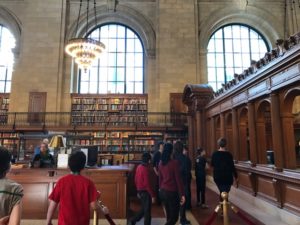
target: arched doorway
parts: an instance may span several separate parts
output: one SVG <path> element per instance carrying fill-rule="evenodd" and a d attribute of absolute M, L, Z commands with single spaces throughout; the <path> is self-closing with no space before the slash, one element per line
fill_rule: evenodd
<path fill-rule="evenodd" d="M 282 122 L 284 147 L 285 155 L 287 156 L 285 159 L 285 168 L 295 169 L 296 167 L 300 168 L 300 147 L 299 143 L 300 139 L 300 89 L 299 87 L 291 89 L 285 93 L 284 97 L 282 117 Z"/>
<path fill-rule="evenodd" d="M 257 119 L 256 123 L 257 137 L 258 159 L 258 163 L 263 164 L 274 164 L 275 160 L 274 159 L 275 157 L 273 149 L 272 132 L 271 115 L 271 111 L 270 102 L 266 100 L 262 100 L 264 101 L 259 102 L 257 109 Z"/>

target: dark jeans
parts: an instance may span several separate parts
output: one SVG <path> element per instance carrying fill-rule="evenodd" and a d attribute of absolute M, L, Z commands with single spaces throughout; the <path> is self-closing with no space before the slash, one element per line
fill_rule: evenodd
<path fill-rule="evenodd" d="M 165 208 L 167 220 L 168 221 L 164 224 L 167 225 L 175 225 L 178 219 L 179 215 L 180 201 L 178 192 L 172 192 L 164 190 L 160 190 L 160 197 L 163 204 Z"/>
<path fill-rule="evenodd" d="M 220 202 L 224 201 L 223 200 L 221 196 L 222 191 L 223 192 L 227 192 L 229 194 L 231 188 L 231 184 L 216 184 L 218 188 L 220 193 L 219 198 L 220 198 Z"/>
<path fill-rule="evenodd" d="M 135 223 L 140 220 L 144 217 L 144 225 L 150 225 L 151 223 L 151 206 L 152 200 L 150 194 L 146 191 L 138 191 L 138 196 L 141 201 L 142 206 L 139 212 L 136 213 L 131 219 L 131 221 Z"/>
<path fill-rule="evenodd" d="M 196 189 L 197 203 L 205 204 L 205 194 L 206 186 L 206 182 L 205 175 L 204 177 L 196 178 Z"/>
<path fill-rule="evenodd" d="M 180 223 L 185 223 L 187 221 L 186 216 L 186 209 L 191 209 L 191 198 L 190 183 L 189 183 L 184 186 L 184 188 L 185 196 L 186 200 L 184 204 L 180 206 Z"/>

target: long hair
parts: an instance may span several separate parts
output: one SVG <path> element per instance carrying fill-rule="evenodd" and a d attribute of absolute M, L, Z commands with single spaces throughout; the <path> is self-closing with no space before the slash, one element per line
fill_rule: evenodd
<path fill-rule="evenodd" d="M 175 157 L 179 155 L 183 154 L 183 147 L 184 147 L 182 142 L 180 141 L 176 141 L 174 145 L 174 155 Z"/>
<path fill-rule="evenodd" d="M 165 142 L 164 147 L 161 158 L 162 164 L 163 165 L 165 165 L 170 161 L 173 150 L 173 145 L 169 143 L 166 143 Z"/>

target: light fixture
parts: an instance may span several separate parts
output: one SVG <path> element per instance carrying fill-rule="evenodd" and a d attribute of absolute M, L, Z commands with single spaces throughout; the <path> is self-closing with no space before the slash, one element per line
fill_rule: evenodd
<path fill-rule="evenodd" d="M 91 38 L 73 38 L 71 39 L 70 39 L 65 48 L 66 53 L 75 59 L 75 62 L 78 64 L 79 68 L 84 70 L 85 71 L 89 68 L 96 59 L 100 58 L 101 53 L 105 50 L 105 46 L 102 42 L 95 40 Z M 86 34 L 88 30 L 89 18 L 89 4 L 90 0 L 87 0 L 87 8 L 86 29 Z M 79 10 L 76 27 L 76 35 L 78 30 L 78 26 L 81 10 L 82 4 L 82 0 L 80 0 L 80 5 Z M 94 0 L 94 5 L 95 23 L 97 26 L 96 17 L 96 0 Z"/>

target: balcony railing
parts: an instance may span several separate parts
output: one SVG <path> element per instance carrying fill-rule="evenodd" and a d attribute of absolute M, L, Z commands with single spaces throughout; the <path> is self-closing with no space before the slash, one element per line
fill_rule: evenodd
<path fill-rule="evenodd" d="M 118 113 L 98 112 L 89 111 L 87 112 L 74 113 L 68 112 L 50 112 L 38 113 L 18 112 L 0 113 L 0 128 L 10 128 L 17 129 L 35 127 L 49 127 L 53 128 L 58 127 L 62 128 L 67 127 L 142 127 L 183 127 L 187 126 L 187 114 L 183 113 L 176 113 L 140 112 L 131 114 L 119 112 Z"/>

